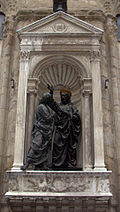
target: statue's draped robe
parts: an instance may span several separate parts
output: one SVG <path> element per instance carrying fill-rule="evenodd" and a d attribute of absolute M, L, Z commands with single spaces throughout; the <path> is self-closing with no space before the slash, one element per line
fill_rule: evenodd
<path fill-rule="evenodd" d="M 53 158 L 52 163 L 53 161 L 53 167 L 64 168 L 71 168 L 76 166 L 76 154 L 78 139 L 78 137 L 81 131 L 81 123 L 80 116 L 75 106 L 71 103 L 64 105 L 61 103 L 62 104 L 57 104 L 57 103 L 53 101 L 49 106 L 51 107 L 51 109 L 55 111 L 54 119 L 55 129 L 54 141 L 53 146 Z"/>
<path fill-rule="evenodd" d="M 32 140 L 31 144 L 27 157 L 27 161 L 32 164 L 39 168 L 43 168 L 48 165 L 48 152 L 50 148 L 52 136 L 52 126 L 53 120 L 51 116 L 50 112 L 48 108 L 45 104 L 39 104 L 37 108 L 34 116 L 34 120 L 32 134 Z"/>

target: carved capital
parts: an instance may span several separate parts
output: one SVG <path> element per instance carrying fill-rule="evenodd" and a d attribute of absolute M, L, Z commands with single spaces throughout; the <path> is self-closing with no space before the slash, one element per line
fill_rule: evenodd
<path fill-rule="evenodd" d="M 32 94 L 36 95 L 38 90 L 38 79 L 34 78 L 29 78 L 28 81 L 28 88 L 27 92 L 30 94 Z"/>
<path fill-rule="evenodd" d="M 32 87 L 29 87 L 27 91 L 28 94 L 31 95 L 37 95 L 37 89 L 33 89 Z"/>
<path fill-rule="evenodd" d="M 30 51 L 21 51 L 20 54 L 20 59 L 23 60 L 29 60 L 30 56 Z"/>
<path fill-rule="evenodd" d="M 91 93 L 91 91 L 87 90 L 83 90 L 82 94 L 83 94 L 84 97 L 89 97 Z"/>
<path fill-rule="evenodd" d="M 83 78 L 82 85 L 82 90 L 83 96 L 85 96 L 89 97 L 92 92 L 92 79 L 90 78 L 85 78 L 84 80 Z"/>
<path fill-rule="evenodd" d="M 90 58 L 91 61 L 100 61 L 100 59 L 101 55 L 99 50 L 95 50 L 97 51 L 91 51 Z"/>

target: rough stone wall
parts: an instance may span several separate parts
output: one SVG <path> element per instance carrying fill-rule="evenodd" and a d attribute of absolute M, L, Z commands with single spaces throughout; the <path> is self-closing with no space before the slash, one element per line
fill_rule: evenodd
<path fill-rule="evenodd" d="M 118 207 L 120 200 L 120 198 L 118 194 L 120 190 L 120 150 L 119 137 L 120 139 L 119 131 L 120 121 L 119 117 L 120 113 L 120 99 L 119 92 L 120 78 L 119 67 L 120 69 L 119 60 L 119 47 L 117 39 L 117 33 L 115 17 L 120 11 L 120 4 L 119 0 L 68 0 L 68 13 L 80 18 L 100 28 L 104 29 L 104 35 L 101 44 L 101 71 L 102 83 L 103 105 L 104 140 L 105 144 L 105 162 L 108 169 L 113 171 L 111 178 L 111 187 L 114 195 L 112 199 L 112 205 L 110 209 L 112 212 L 119 211 Z M 16 30 L 43 17 L 52 13 L 52 0 L 20 0 L 0 0 L 0 11 L 5 13 L 6 17 L 3 30 L 2 49 L 0 72 L 0 143 L 0 179 L 1 195 L 4 191 L 4 186 L 3 177 L 5 170 L 10 169 L 13 163 L 14 142 L 15 136 L 16 105 L 17 99 L 17 89 L 19 73 L 19 42 L 16 34 Z M 15 84 L 15 88 L 11 89 L 10 81 L 11 77 L 14 78 Z M 109 79 L 109 85 L 108 89 L 104 89 L 104 83 L 106 79 Z M 2 205 L 1 211 L 8 212 L 8 208 L 4 210 Z M 4 204 L 4 199 L 2 199 L 2 200 Z"/>

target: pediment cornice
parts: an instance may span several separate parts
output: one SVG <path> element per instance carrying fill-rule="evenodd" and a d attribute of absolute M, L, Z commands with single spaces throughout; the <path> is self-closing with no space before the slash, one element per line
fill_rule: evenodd
<path fill-rule="evenodd" d="M 25 34 L 23 35 L 27 34 L 26 33 L 32 36 L 33 35 L 41 33 L 44 34 L 48 33 L 51 34 L 59 34 L 57 35 L 64 34 L 76 34 L 74 33 L 85 35 L 83 34 L 94 35 L 98 35 L 103 33 L 103 30 L 96 27 L 88 23 L 73 16 L 63 12 L 59 11 L 59 12 L 54 13 L 37 21 L 22 28 L 16 31 L 20 34 L 19 35 Z"/>

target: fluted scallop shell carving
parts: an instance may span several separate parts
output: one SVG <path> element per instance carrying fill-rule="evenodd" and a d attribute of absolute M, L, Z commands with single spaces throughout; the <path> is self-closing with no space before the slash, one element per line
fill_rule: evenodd
<path fill-rule="evenodd" d="M 78 73 L 78 70 L 72 66 L 68 64 L 62 63 L 56 63 L 58 64 L 50 65 L 43 70 L 42 70 L 41 74 L 39 78 L 40 82 L 39 87 L 39 94 L 42 95 L 42 91 L 46 91 L 47 84 L 49 84 L 53 86 L 55 90 L 54 93 L 54 97 L 59 103 L 60 99 L 59 94 L 60 89 L 64 88 L 69 89 L 71 90 L 72 94 L 72 102 L 74 102 L 79 108 L 80 102 L 80 83 L 81 79 Z"/>

